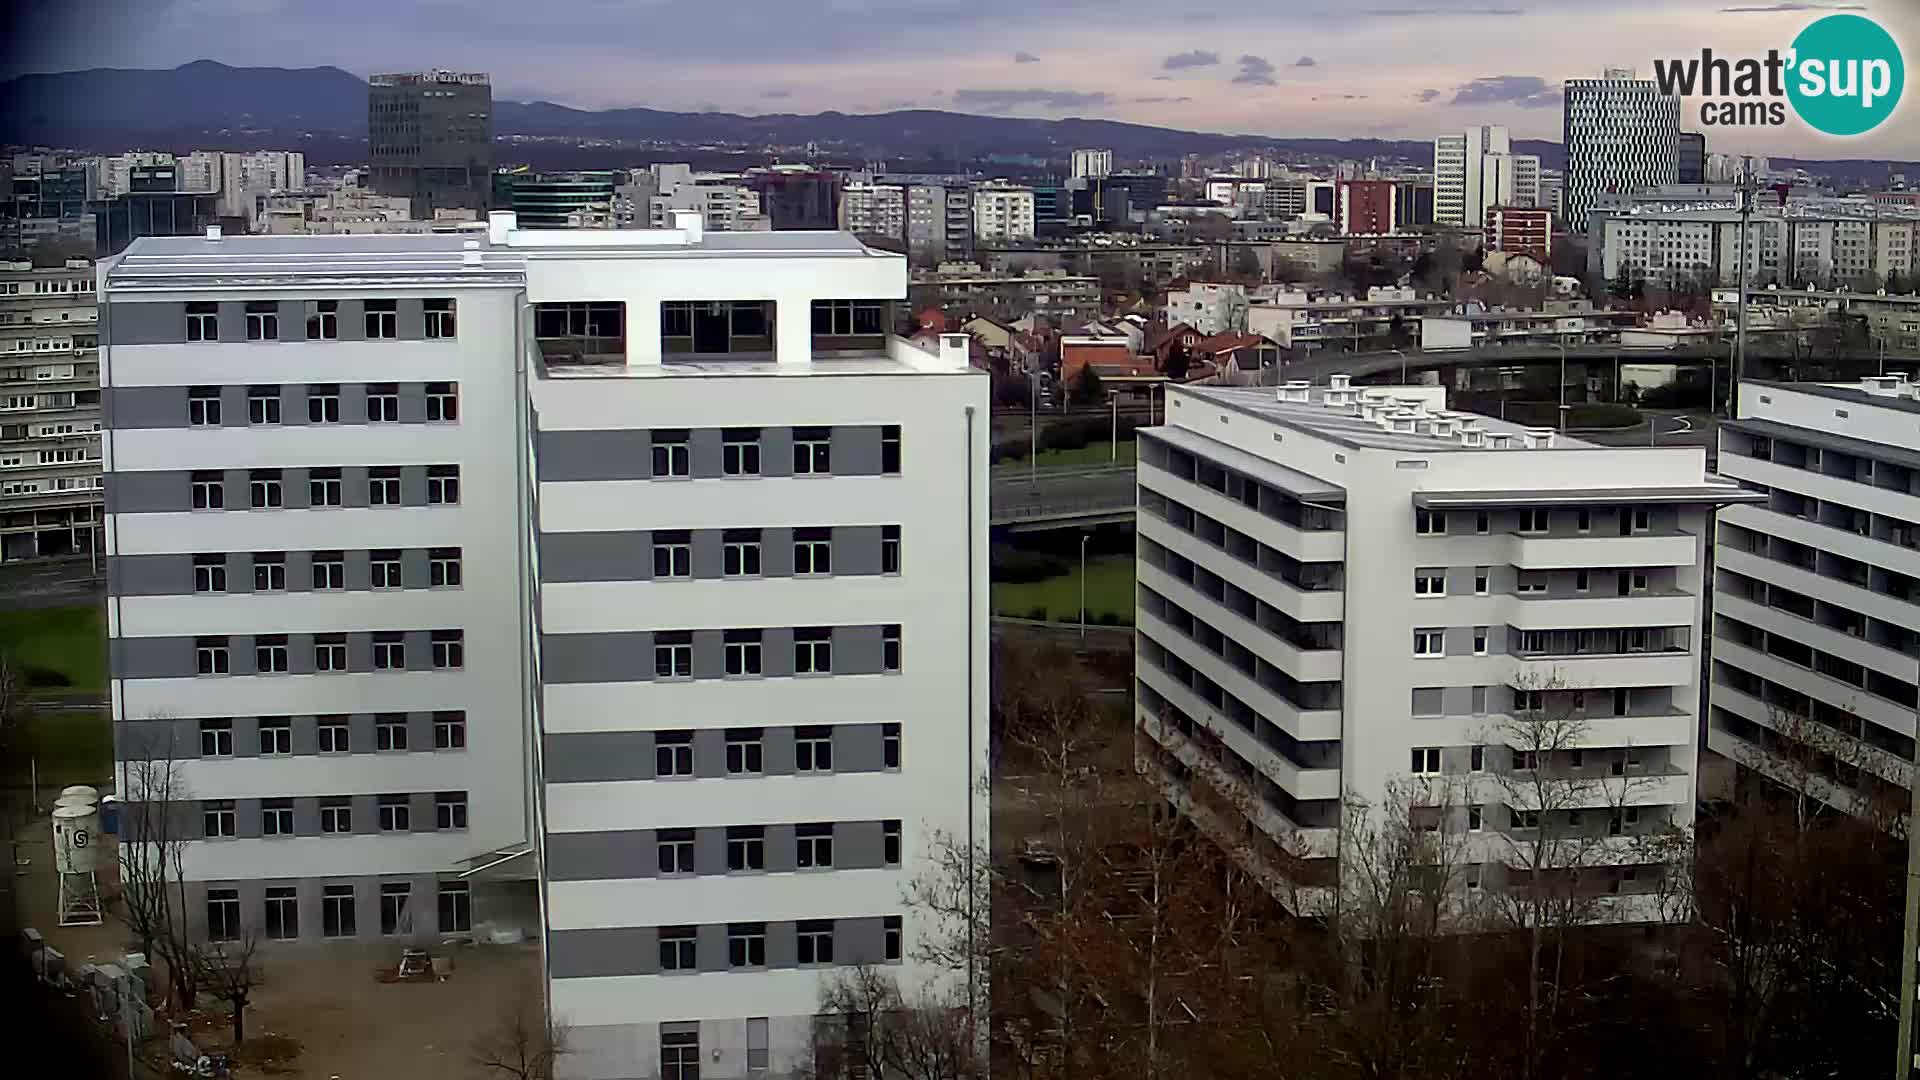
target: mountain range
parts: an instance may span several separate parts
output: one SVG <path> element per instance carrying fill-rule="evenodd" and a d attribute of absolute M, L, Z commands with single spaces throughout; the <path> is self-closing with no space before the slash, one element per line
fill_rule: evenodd
<path fill-rule="evenodd" d="M 1405 140 L 1293 138 L 1196 132 L 1100 119 L 1072 118 L 1049 120 L 916 109 L 863 115 L 841 113 L 748 115 L 627 108 L 587 111 L 550 102 L 495 101 L 494 126 L 498 161 L 531 160 L 537 167 L 609 167 L 661 156 L 687 158 L 686 148 L 761 154 L 768 148 L 817 145 L 846 163 L 879 158 L 959 164 L 977 161 L 1064 160 L 1073 146 L 1104 146 L 1126 160 L 1169 160 L 1187 153 L 1216 154 L 1242 149 L 1359 160 L 1376 157 L 1423 161 L 1431 156 L 1431 143 Z M 341 68 L 233 67 L 206 59 L 165 70 L 103 69 L 19 76 L 0 83 L 0 142 L 110 152 L 132 149 L 304 149 L 315 165 L 364 161 L 367 83 Z M 1864 183 L 1883 183 L 1890 168 L 1920 171 L 1920 164 L 1870 161 L 1824 162 L 1774 159 Z M 1538 154 L 1547 168 L 1563 167 L 1564 150 L 1556 141 L 1516 140 L 1517 151 Z"/>

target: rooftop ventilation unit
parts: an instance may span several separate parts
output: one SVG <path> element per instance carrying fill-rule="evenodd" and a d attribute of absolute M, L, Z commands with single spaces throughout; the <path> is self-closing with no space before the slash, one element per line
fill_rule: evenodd
<path fill-rule="evenodd" d="M 1284 403 L 1307 404 L 1310 400 L 1310 383 L 1306 381 L 1294 380 L 1283 384 L 1278 388 L 1277 401 Z"/>
<path fill-rule="evenodd" d="M 1864 376 L 1861 380 L 1861 389 L 1867 393 L 1876 396 L 1903 396 L 1905 380 L 1904 375 L 1894 374 L 1890 375 Z"/>
<path fill-rule="evenodd" d="M 1507 432 L 1486 432 L 1485 439 L 1487 448 L 1497 450 L 1511 449 L 1513 436 Z"/>
<path fill-rule="evenodd" d="M 1487 444 L 1486 440 L 1487 434 L 1483 429 L 1469 425 L 1461 428 L 1458 433 L 1461 446 L 1468 448 L 1484 448 Z"/>
<path fill-rule="evenodd" d="M 1554 444 L 1555 433 L 1552 429 L 1542 428 L 1527 428 L 1522 431 L 1522 442 L 1524 447 L 1528 449 L 1551 449 Z"/>
<path fill-rule="evenodd" d="M 1435 415 L 1430 422 L 1432 436 L 1451 439 L 1455 434 L 1456 426 L 1459 422 L 1454 417 Z"/>
<path fill-rule="evenodd" d="M 1344 391 L 1351 388 L 1351 375 L 1347 373 L 1336 373 L 1329 376 L 1328 384 L 1330 389 Z"/>
<path fill-rule="evenodd" d="M 1412 413 L 1400 412 L 1391 414 L 1385 417 L 1383 426 L 1392 433 L 1401 434 L 1416 434 L 1415 422 L 1417 418 Z"/>

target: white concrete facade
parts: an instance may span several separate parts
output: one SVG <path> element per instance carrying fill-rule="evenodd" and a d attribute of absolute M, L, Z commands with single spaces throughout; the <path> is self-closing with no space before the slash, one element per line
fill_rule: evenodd
<path fill-rule="evenodd" d="M 1113 153 L 1111 149 L 1075 149 L 1071 155 L 1071 175 L 1075 178 L 1103 178 L 1113 173 Z"/>
<path fill-rule="evenodd" d="M 1576 725 L 1571 747 L 1541 766 L 1555 775 L 1594 778 L 1575 819 L 1554 827 L 1635 836 L 1693 820 L 1705 527 L 1712 505 L 1742 496 L 1708 475 L 1699 448 L 1609 449 L 1445 409 L 1441 387 L 1350 387 L 1339 377 L 1331 388 L 1171 390 L 1165 427 L 1142 431 L 1138 665 L 1142 760 L 1183 805 L 1195 773 L 1227 793 L 1272 845 L 1315 862 L 1337 853 L 1346 798 L 1380 806 L 1392 785 L 1448 785 L 1446 829 L 1467 832 L 1471 883 L 1496 890 L 1533 834 L 1499 774 L 1520 768 L 1513 717 L 1544 710 Z M 1627 895 L 1652 888 L 1625 865 L 1601 871 L 1605 886 Z M 1636 918 L 1633 900 L 1608 906 L 1611 918 Z M 1545 705 L 1524 704 L 1525 691 L 1542 691 Z"/>
<path fill-rule="evenodd" d="M 1035 234 L 1035 198 L 1032 189 L 1001 184 L 988 184 L 974 188 L 972 196 L 973 239 L 983 243 L 1004 243 L 1032 239 Z"/>
<path fill-rule="evenodd" d="M 1488 207 L 1507 205 L 1532 207 L 1540 200 L 1540 168 L 1538 156 L 1514 154 L 1509 129 L 1501 125 L 1484 125 L 1435 138 L 1433 167 L 1435 183 L 1434 220 L 1438 224 L 1477 228 L 1485 222 Z"/>
<path fill-rule="evenodd" d="M 34 269 L 29 263 L 0 264 L 0 562 L 96 551 L 102 489 L 98 336 L 94 268 L 83 259 L 62 267 Z"/>

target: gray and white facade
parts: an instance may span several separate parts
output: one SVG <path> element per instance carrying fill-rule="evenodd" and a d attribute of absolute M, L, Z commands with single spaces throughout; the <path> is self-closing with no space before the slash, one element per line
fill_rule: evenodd
<path fill-rule="evenodd" d="M 903 892 L 937 838 L 984 835 L 987 381 L 968 367 L 963 339 L 930 354 L 887 334 L 886 306 L 906 293 L 906 264 L 838 233 L 709 234 L 691 214 L 672 230 L 526 233 L 497 213 L 486 235 L 142 241 L 104 271 L 113 676 L 121 750 L 162 737 L 189 761 L 189 904 L 216 934 L 229 917 L 270 937 L 414 939 L 523 930 L 542 936 L 550 1011 L 574 1034 L 563 1074 L 597 1079 L 789 1072 L 806 1063 L 822 982 L 846 964 L 887 965 L 909 989 L 947 974 L 915 963 Z M 353 934 L 335 933 L 350 894 Z"/>
<path fill-rule="evenodd" d="M 1679 150 L 1679 98 L 1662 94 L 1655 82 L 1636 78 L 1632 70 L 1610 70 L 1600 79 L 1569 79 L 1564 86 L 1563 140 L 1567 158 L 1564 188 L 1564 221 L 1569 231 L 1582 232 L 1588 228 L 1588 209 L 1603 193 L 1632 191 L 1677 183 Z"/>
<path fill-rule="evenodd" d="M 1709 749 L 1745 769 L 1812 788 L 1815 793 L 1843 810 L 1904 809 L 1915 727 L 1916 655 L 1920 655 L 1920 400 L 1913 384 L 1893 375 L 1850 384 L 1742 382 L 1738 418 L 1721 424 L 1719 468 L 1765 500 L 1724 511 L 1717 534 Z"/>
<path fill-rule="evenodd" d="M 35 268 L 25 262 L 0 265 L 0 562 L 85 554 L 97 549 L 102 497 L 98 335 L 93 266 L 76 259 L 61 268 Z"/>
<path fill-rule="evenodd" d="M 1706 473 L 1700 448 L 1612 449 L 1445 409 L 1442 387 L 1358 388 L 1337 375 L 1329 388 L 1174 388 L 1163 427 L 1141 430 L 1137 658 L 1140 759 L 1176 804 L 1235 839 L 1257 837 L 1247 850 L 1262 873 L 1312 887 L 1334 882 L 1347 799 L 1381 807 L 1393 788 L 1430 793 L 1451 816 L 1436 826 L 1466 833 L 1469 885 L 1497 890 L 1538 827 L 1498 774 L 1521 768 L 1512 717 L 1526 712 L 1567 718 L 1576 737 L 1539 766 L 1556 776 L 1591 779 L 1559 834 L 1640 835 L 1693 820 L 1706 527 L 1714 507 L 1743 493 Z M 1639 918 L 1652 882 L 1635 876 L 1623 850 L 1605 907 L 1617 919 Z M 1229 809 L 1193 796 L 1195 775 L 1228 796 Z"/>

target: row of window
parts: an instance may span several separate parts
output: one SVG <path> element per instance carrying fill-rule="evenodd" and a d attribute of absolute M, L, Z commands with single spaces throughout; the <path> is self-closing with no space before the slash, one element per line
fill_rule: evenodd
<path fill-rule="evenodd" d="M 193 556 L 193 582 L 195 594 L 223 594 L 229 592 L 229 560 L 225 553 L 198 553 Z M 338 591 L 346 589 L 346 553 L 341 550 L 321 550 L 310 553 L 311 589 L 318 591 Z M 427 588 L 460 588 L 463 581 L 462 548 L 427 548 Z M 252 552 L 250 556 L 253 592 L 278 592 L 287 590 L 287 552 Z M 375 549 L 369 552 L 370 588 L 382 590 L 408 588 L 403 568 L 403 557 L 401 549 Z"/>
<path fill-rule="evenodd" d="M 247 509 L 280 509 L 286 507 L 283 470 L 278 469 L 253 469 L 248 474 Z M 340 468 L 315 468 L 308 470 L 308 505 L 312 508 L 344 506 L 344 475 Z M 402 506 L 401 466 L 385 466 L 368 468 L 365 491 L 367 504 L 373 506 Z M 203 469 L 190 474 L 191 507 L 195 510 L 226 510 L 225 473 Z M 431 465 L 427 468 L 427 505 L 458 505 L 460 501 L 460 467 L 456 465 Z"/>
<path fill-rule="evenodd" d="M 195 637 L 195 672 L 203 677 L 232 674 L 232 643 L 227 635 Z M 254 674 L 283 674 L 291 671 L 289 634 L 253 636 Z M 313 667 L 318 673 L 340 673 L 350 671 L 347 637 L 345 633 L 313 635 Z M 406 634 L 400 631 L 372 632 L 372 668 L 377 671 L 407 671 Z M 431 630 L 429 650 L 433 669 L 458 670 L 464 668 L 464 630 Z"/>
<path fill-rule="evenodd" d="M 694 733 L 690 730 L 667 730 L 654 733 L 655 776 L 662 779 L 692 778 L 696 775 Z M 794 730 L 794 772 L 799 773 L 830 773 L 834 771 L 833 730 L 830 725 L 802 725 Z M 764 728 L 727 728 L 724 749 L 726 774 L 730 776 L 756 776 L 764 774 Z M 902 760 L 901 725 L 897 723 L 882 724 L 882 767 L 890 772 L 900 770 Z M 897 840 L 898 822 L 893 822 L 891 835 Z"/>
<path fill-rule="evenodd" d="M 654 478 L 685 478 L 691 476 L 691 431 L 687 429 L 656 429 L 651 432 L 651 473 Z M 762 434 L 760 428 L 724 428 L 722 432 L 722 474 L 728 476 L 756 476 L 762 473 Z M 832 429 L 828 427 L 795 427 L 792 439 L 792 475 L 827 475 L 832 473 Z M 902 466 L 900 425 L 884 425 L 881 431 L 881 473 L 900 474 Z"/>
<path fill-rule="evenodd" d="M 694 972 L 699 970 L 698 926 L 666 926 L 658 928 L 659 967 L 664 972 Z M 727 924 L 727 961 L 730 969 L 756 969 L 766 967 L 767 924 L 762 922 Z M 795 959 L 799 966 L 823 966 L 835 963 L 835 920 L 799 920 L 795 925 L 796 941 Z M 883 920 L 883 956 L 886 962 L 898 962 L 902 959 L 903 929 L 901 916 L 885 916 Z"/>
<path fill-rule="evenodd" d="M 766 871 L 767 826 L 730 826 L 726 830 L 726 865 L 728 873 L 753 873 Z M 663 829 L 656 832 L 657 873 L 664 877 L 685 877 L 697 874 L 694 829 Z M 804 871 L 834 868 L 833 841 L 835 825 L 830 822 L 795 824 L 795 867 Z M 882 863 L 889 867 L 898 867 L 901 861 L 902 831 L 900 819 L 882 821 Z"/>
<path fill-rule="evenodd" d="M 249 425 L 280 425 L 283 421 L 283 387 L 276 385 L 251 385 L 246 389 L 246 420 Z M 221 427 L 225 422 L 221 386 L 195 386 L 188 388 L 187 409 L 189 427 Z M 342 422 L 340 384 L 307 384 L 306 389 L 307 424 L 336 424 Z M 367 384 L 364 402 L 364 419 L 369 423 L 397 423 L 400 419 L 400 389 L 396 383 Z M 453 382 L 433 382 L 425 384 L 425 416 L 428 423 L 452 423 L 459 419 L 458 384 Z"/>
<path fill-rule="evenodd" d="M 411 796 L 406 794 L 385 794 L 376 797 L 375 819 L 378 831 L 385 833 L 407 833 L 415 830 Z M 230 839 L 238 836 L 238 814 L 235 799 L 201 801 L 203 839 Z M 436 831 L 459 831 L 468 828 L 468 797 L 465 791 L 435 793 L 431 828 Z M 261 832 L 262 837 L 294 837 L 297 829 L 292 798 L 268 798 L 260 800 Z M 319 798 L 319 832 L 324 835 L 351 835 L 355 832 L 351 796 Z"/>
<path fill-rule="evenodd" d="M 372 745 L 359 747 L 359 751 L 401 752 L 410 751 L 409 721 L 405 713 L 375 713 L 372 728 Z M 263 756 L 285 756 L 294 754 L 294 718 L 290 716 L 264 716 L 257 719 L 258 755 Z M 199 720 L 200 754 L 202 758 L 235 757 L 234 718 L 210 718 Z M 315 717 L 318 753 L 341 754 L 356 752 L 348 715 L 333 714 Z M 433 750 L 458 750 L 467 747 L 467 721 L 464 711 L 446 710 L 433 712 Z"/>
<path fill-rule="evenodd" d="M 248 341 L 295 340 L 282 335 L 280 303 L 273 301 L 247 301 L 243 309 L 245 336 Z M 391 299 L 369 299 L 362 302 L 363 336 L 370 340 L 398 339 L 398 301 Z M 305 301 L 305 340 L 333 340 L 339 337 L 340 302 L 336 300 Z M 216 302 L 192 302 L 185 306 L 185 339 L 190 342 L 214 342 L 219 340 L 220 305 Z M 425 336 L 430 339 L 453 339 L 456 335 L 455 302 L 448 298 L 434 298 L 423 301 Z"/>
<path fill-rule="evenodd" d="M 1416 597 L 1434 598 L 1447 595 L 1447 568 L 1417 568 L 1413 574 L 1413 592 Z M 1520 595 L 1543 595 L 1550 591 L 1551 572 L 1520 570 L 1515 581 L 1515 592 Z M 1650 577 L 1646 571 L 1623 571 L 1615 573 L 1617 595 L 1624 596 L 1647 592 Z M 1473 596 L 1489 596 L 1491 567 L 1474 567 Z M 1593 576 L 1592 572 L 1582 569 L 1573 572 L 1573 591 L 1579 594 L 1589 594 Z"/>
<path fill-rule="evenodd" d="M 1510 630 L 1508 651 L 1516 655 L 1606 655 L 1665 651 L 1680 647 L 1681 639 L 1668 633 L 1665 628 L 1604 628 L 1585 630 Z M 1446 655 L 1445 628 L 1418 628 L 1413 631 L 1413 655 L 1418 658 L 1440 658 Z M 1486 656 L 1489 648 L 1489 627 L 1476 625 L 1473 629 L 1472 656 Z"/>
<path fill-rule="evenodd" d="M 655 677 L 664 680 L 693 678 L 693 630 L 653 632 L 654 667 Z M 724 669 L 727 676 L 750 677 L 763 674 L 764 630 L 756 628 L 724 630 L 723 635 Z M 793 673 L 797 675 L 832 674 L 832 627 L 801 627 L 793 630 Z M 900 624 L 885 624 L 882 633 L 882 670 L 889 674 L 900 673 L 902 658 L 902 632 Z"/>
<path fill-rule="evenodd" d="M 267 886 L 264 892 L 260 929 L 269 940 L 295 940 L 301 936 L 299 889 L 294 886 Z M 357 903 L 353 884 L 323 884 L 321 900 L 321 936 L 325 938 L 353 938 L 358 934 Z M 239 940 L 244 930 L 239 890 L 217 886 L 206 890 L 207 937 L 215 942 Z M 391 936 L 413 933 L 412 898 L 414 887 L 411 882 L 381 882 L 378 897 L 380 934 Z M 473 926 L 469 883 L 455 881 L 437 883 L 437 933 L 470 932 Z"/>
<path fill-rule="evenodd" d="M 1509 772 L 1556 774 L 1584 770 L 1600 760 L 1606 764 L 1609 775 L 1619 777 L 1640 771 L 1647 763 L 1642 749 L 1630 746 L 1623 749 L 1547 751 L 1506 748 Z M 1444 771 L 1441 747 L 1413 747 L 1410 752 L 1410 774 L 1417 776 L 1441 775 Z M 1469 748 L 1468 773 L 1487 772 L 1487 746 L 1475 745 Z M 1540 691 L 1516 691 L 1516 712 L 1533 706 L 1523 703 L 1530 695 L 1540 695 Z"/>
<path fill-rule="evenodd" d="M 830 527 L 802 527 L 793 530 L 792 564 L 794 576 L 824 576 L 833 573 L 834 530 Z M 693 577 L 693 538 L 690 530 L 656 530 L 651 535 L 654 580 Z M 753 577 L 763 574 L 762 530 L 757 528 L 722 530 L 722 574 L 729 577 Z M 901 527 L 897 525 L 881 526 L 881 573 L 899 574 L 901 566 Z"/>
<path fill-rule="evenodd" d="M 1551 531 L 1555 516 L 1571 514 L 1574 531 L 1585 535 L 1592 531 L 1595 512 L 1588 508 L 1579 508 L 1572 511 L 1550 508 L 1525 508 L 1518 511 L 1517 532 L 1523 535 L 1542 535 Z M 1449 512 L 1416 508 L 1416 534 L 1424 536 L 1458 534 L 1463 530 L 1449 528 Z M 1643 507 L 1625 507 L 1618 512 L 1619 535 L 1643 534 L 1651 530 L 1651 511 Z M 1492 524 L 1490 512 L 1484 510 L 1473 513 L 1473 534 L 1488 535 Z M 1456 519 L 1465 515 L 1455 515 Z"/>

